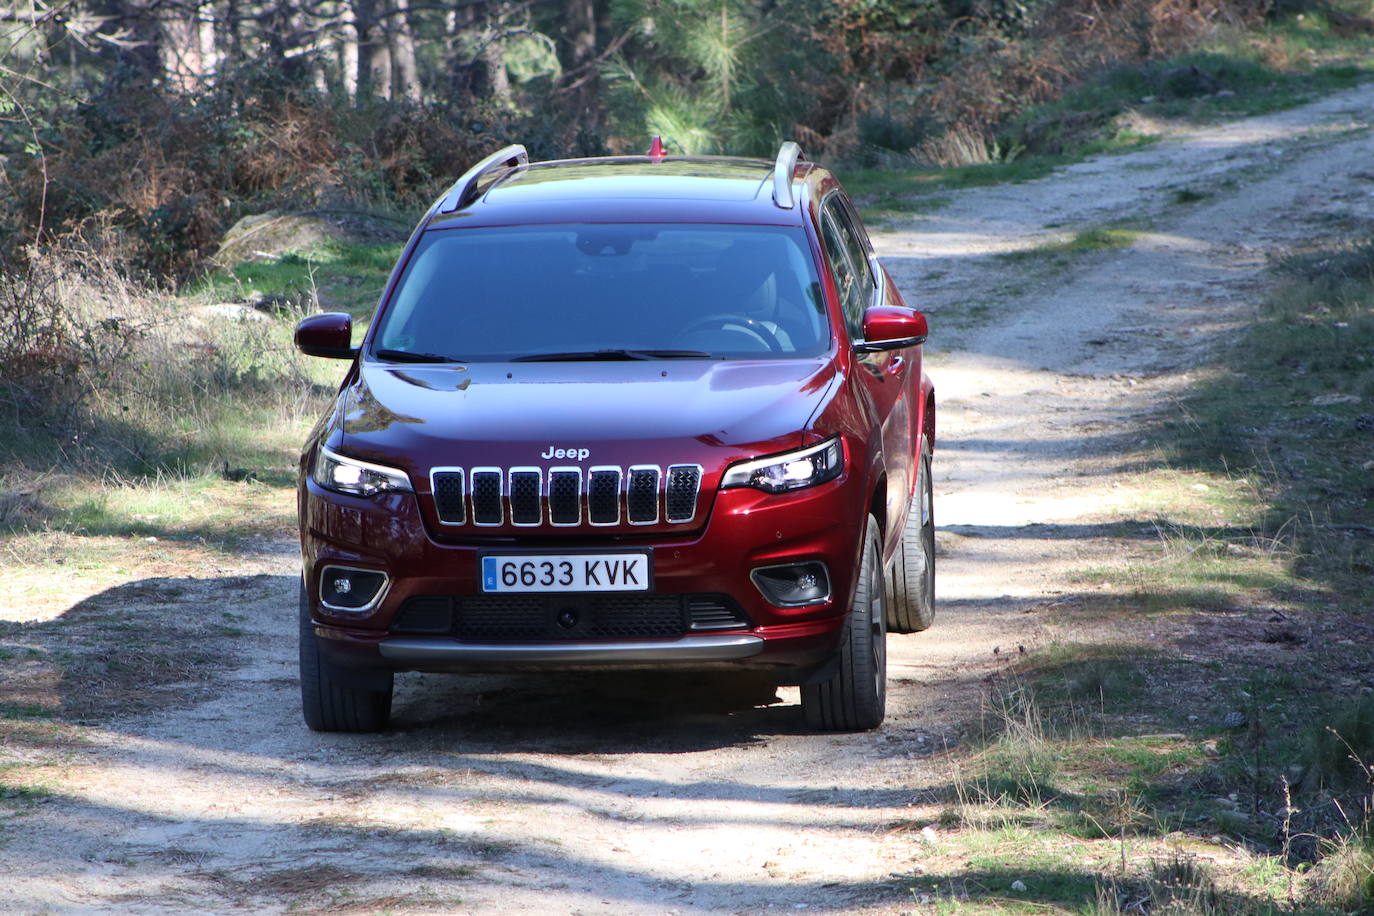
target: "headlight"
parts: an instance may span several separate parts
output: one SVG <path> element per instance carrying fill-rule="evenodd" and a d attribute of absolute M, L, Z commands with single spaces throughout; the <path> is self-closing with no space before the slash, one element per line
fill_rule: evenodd
<path fill-rule="evenodd" d="M 312 479 L 321 486 L 331 490 L 355 495 L 368 496 L 384 491 L 413 492 L 409 478 L 403 471 L 346 457 L 321 446 L 317 455 Z"/>
<path fill-rule="evenodd" d="M 819 444 L 795 451 L 739 463 L 728 468 L 722 478 L 721 488 L 750 487 L 774 493 L 812 486 L 831 480 L 839 476 L 843 469 L 843 450 L 838 436 Z"/>

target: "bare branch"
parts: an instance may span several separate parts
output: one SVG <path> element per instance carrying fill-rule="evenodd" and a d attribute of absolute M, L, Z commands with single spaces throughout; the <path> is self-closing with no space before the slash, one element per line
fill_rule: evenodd
<path fill-rule="evenodd" d="M 564 72 L 554 91 L 561 93 L 570 92 L 582 86 L 595 77 L 601 66 L 605 61 L 617 53 L 630 38 L 639 31 L 639 26 L 632 26 L 614 40 L 596 57 L 573 69 Z"/>

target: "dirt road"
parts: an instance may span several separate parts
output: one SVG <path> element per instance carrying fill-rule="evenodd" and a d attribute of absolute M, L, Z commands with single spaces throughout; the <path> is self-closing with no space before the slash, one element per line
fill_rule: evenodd
<path fill-rule="evenodd" d="M 1188 382 L 1201 353 L 1245 317 L 1267 252 L 1300 240 L 1315 221 L 1374 214 L 1374 85 L 1279 115 L 1187 132 L 1133 154 L 1093 159 L 1032 183 L 963 192 L 945 207 L 877 235 L 878 248 L 912 303 L 928 311 L 941 426 L 936 454 L 940 616 L 929 633 L 892 638 L 889 721 L 878 733 L 821 737 L 804 733 L 795 691 L 659 676 L 403 677 L 395 700 L 396 728 L 383 736 L 319 736 L 305 730 L 299 716 L 294 664 L 295 561 L 290 544 L 272 546 L 237 567 L 195 577 L 137 582 L 48 614 L 76 627 L 139 615 L 130 639 L 148 619 L 178 624 L 199 667 L 133 714 L 104 716 L 76 732 L 35 724 L 0 748 L 0 764 L 34 768 L 47 797 L 0 809 L 0 912 L 657 913 L 756 912 L 897 913 L 920 907 L 910 890 L 937 834 L 918 829 L 940 811 L 965 730 L 976 717 L 984 679 L 1025 652 L 1077 636 L 1056 626 L 1051 607 L 1074 590 L 1068 570 L 1111 560 L 1125 550 L 1110 524 L 1142 512 L 1117 457 Z M 1138 233 L 1125 248 L 1056 256 L 1042 246 L 1084 230 L 1124 222 Z"/>

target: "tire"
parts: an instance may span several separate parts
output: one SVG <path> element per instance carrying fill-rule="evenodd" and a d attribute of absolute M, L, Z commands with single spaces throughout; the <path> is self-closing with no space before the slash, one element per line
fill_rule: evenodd
<path fill-rule="evenodd" d="M 876 728 L 884 720 L 886 693 L 886 633 L 885 584 L 882 572 L 879 528 L 875 519 L 869 516 L 867 525 L 858 581 L 837 656 L 834 674 L 826 681 L 801 686 L 801 706 L 807 725 L 814 729 L 828 731 L 860 731 Z"/>
<path fill-rule="evenodd" d="M 924 445 L 918 465 L 917 485 L 903 530 L 902 539 L 892 563 L 887 572 L 888 612 L 887 622 L 889 631 L 897 633 L 910 633 L 925 630 L 933 623 L 935 614 L 935 527 L 933 517 L 933 492 L 931 478 L 931 454 Z"/>
<path fill-rule="evenodd" d="M 299 602 L 299 669 L 303 716 L 307 725 L 313 731 L 365 733 L 376 732 L 386 728 L 390 715 L 393 677 L 388 671 L 377 676 L 369 672 L 375 683 L 385 683 L 384 689 L 345 686 L 336 670 L 321 658 L 312 624 L 309 604 L 305 588 L 302 583 Z"/>

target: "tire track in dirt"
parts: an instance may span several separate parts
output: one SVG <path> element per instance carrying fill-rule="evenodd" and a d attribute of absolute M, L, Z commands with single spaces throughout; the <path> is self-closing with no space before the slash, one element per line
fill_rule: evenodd
<path fill-rule="evenodd" d="M 52 798 L 0 820 L 0 912 L 95 912 L 695 913 L 789 911 L 892 914 L 911 908 L 912 869 L 928 848 L 912 817 L 940 801 L 955 773 L 947 749 L 976 714 L 983 679 L 1018 655 L 1062 636 L 1043 610 L 1069 587 L 1065 572 L 1121 551 L 1105 527 L 1130 516 L 1129 499 L 1115 489 L 1123 446 L 1139 444 L 1143 423 L 1189 383 L 1197 357 L 1246 316 L 1266 250 L 1301 240 L 1305 220 L 1352 212 L 1369 219 L 1374 183 L 1356 177 L 1374 158 L 1368 127 L 1374 87 L 1361 87 L 1295 111 L 1182 134 L 1137 153 L 1090 160 L 1033 183 L 965 192 L 948 207 L 875 239 L 908 299 L 930 313 L 941 430 L 936 454 L 941 613 L 930 632 L 892 638 L 890 719 L 876 734 L 805 735 L 792 689 L 783 691 L 685 676 L 406 677 L 397 691 L 395 731 L 379 736 L 314 735 L 299 722 L 294 655 L 295 561 L 288 555 L 266 554 L 261 593 L 237 608 L 247 618 L 239 665 L 216 675 L 212 699 L 107 723 L 46 751 L 6 746 L 5 760 L 47 755 Z M 1058 269 L 996 257 L 1125 217 L 1141 219 L 1143 234 L 1128 249 L 1087 254 Z M 224 591 L 214 577 L 194 580 L 172 614 L 215 608 Z M 1174 202 L 1180 187 L 1211 195 L 1187 205 Z"/>

